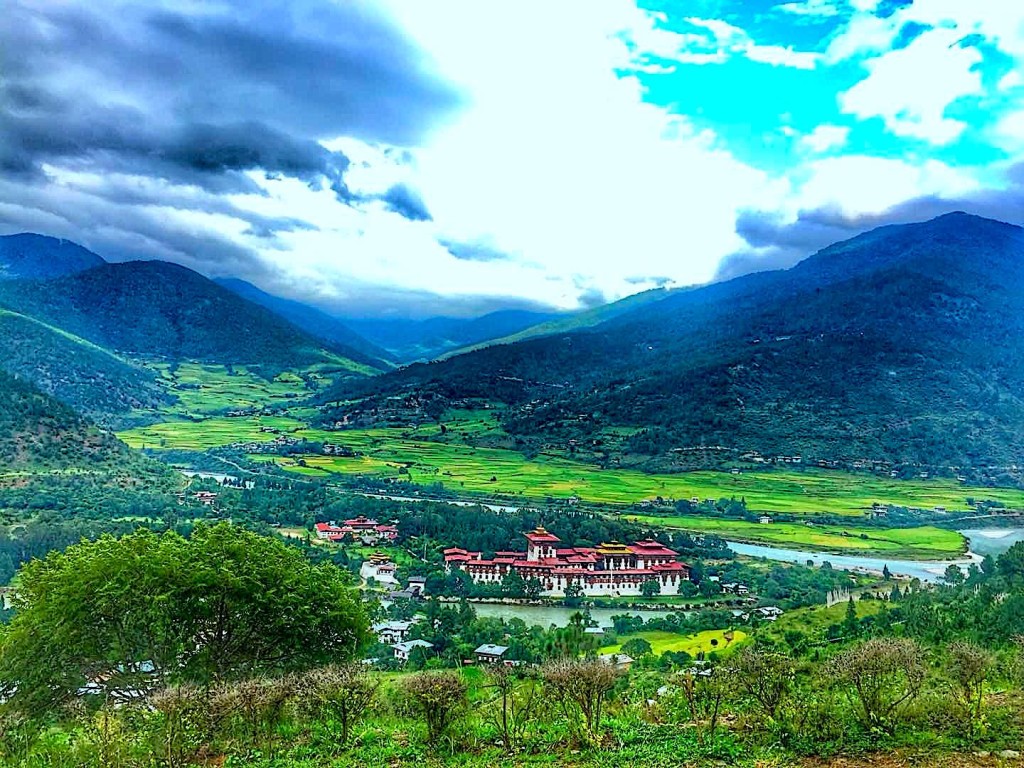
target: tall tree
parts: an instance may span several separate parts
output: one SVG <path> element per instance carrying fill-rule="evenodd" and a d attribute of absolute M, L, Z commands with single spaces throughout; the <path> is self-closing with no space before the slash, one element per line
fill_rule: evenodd
<path fill-rule="evenodd" d="M 118 539 L 108 535 L 30 563 L 21 572 L 15 617 L 0 642 L 0 677 L 13 704 L 32 714 L 51 710 L 86 685 L 114 699 L 134 698 L 170 682 L 206 682 L 306 667 L 352 656 L 367 637 L 367 621 L 345 574 L 332 564 L 312 565 L 294 547 L 226 524 L 196 527 L 191 539 L 141 530 Z"/>

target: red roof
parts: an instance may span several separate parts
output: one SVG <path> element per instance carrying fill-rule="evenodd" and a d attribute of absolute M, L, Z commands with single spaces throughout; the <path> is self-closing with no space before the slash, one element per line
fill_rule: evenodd
<path fill-rule="evenodd" d="M 547 531 L 543 527 L 539 527 L 531 532 L 525 534 L 525 538 L 532 543 L 557 543 L 561 540 L 556 536 Z"/>
<path fill-rule="evenodd" d="M 630 547 L 631 551 L 638 555 L 676 557 L 678 553 L 653 540 L 644 540 L 646 541 L 637 542 Z"/>

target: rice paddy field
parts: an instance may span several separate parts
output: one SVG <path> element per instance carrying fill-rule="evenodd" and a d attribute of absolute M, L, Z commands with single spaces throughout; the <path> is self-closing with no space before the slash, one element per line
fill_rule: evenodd
<path fill-rule="evenodd" d="M 742 644 L 747 638 L 746 633 L 737 630 L 730 632 L 726 630 L 709 630 L 693 635 L 681 635 L 665 631 L 646 631 L 619 637 L 620 643 L 599 649 L 598 653 L 602 655 L 621 653 L 622 645 L 632 639 L 637 638 L 643 639 L 650 643 L 653 655 L 660 655 L 666 652 L 684 652 L 692 656 L 702 653 L 722 652 Z"/>
<path fill-rule="evenodd" d="M 232 367 L 194 362 L 183 362 L 172 366 L 166 363 L 146 363 L 147 367 L 158 373 L 158 381 L 179 400 L 163 411 L 169 416 L 211 416 L 231 410 L 246 410 L 278 405 L 287 405 L 301 398 L 307 398 L 320 387 L 328 384 L 339 375 L 371 371 L 339 357 L 337 363 L 324 363 L 302 371 L 284 371 L 268 379 L 250 366 L 238 365 Z"/>
<path fill-rule="evenodd" d="M 662 526 L 699 533 L 712 533 L 731 540 L 848 554 L 891 554 L 922 559 L 942 559 L 964 554 L 967 543 L 959 532 L 928 526 L 905 528 L 881 528 L 861 526 L 837 526 L 797 523 L 780 523 L 762 524 L 733 519 L 699 516 L 652 517 L 647 516 L 629 516 L 633 520 L 654 526 Z"/>
<path fill-rule="evenodd" d="M 921 508 L 968 509 L 966 498 L 999 500 L 1011 508 L 1024 508 L 1024 490 L 971 488 L 948 479 L 906 481 L 825 470 L 775 470 L 734 474 L 718 471 L 698 471 L 674 474 L 651 474 L 629 469 L 604 469 L 548 453 L 529 460 L 516 451 L 472 445 L 476 438 L 496 432 L 493 416 L 473 412 L 446 422 L 448 430 L 444 436 L 437 425 L 406 429 L 394 428 L 330 431 L 308 428 L 302 421 L 286 416 L 239 417 L 170 421 L 125 431 L 119 436 L 131 446 L 161 449 L 205 450 L 238 442 L 272 440 L 277 434 L 261 430 L 268 428 L 293 437 L 345 445 L 360 455 L 352 457 L 313 455 L 292 458 L 261 456 L 259 460 L 276 462 L 286 470 L 312 476 L 379 475 L 425 485 L 440 483 L 453 491 L 524 500 L 565 499 L 574 497 L 593 504 L 626 505 L 657 497 L 668 499 L 743 498 L 752 511 L 772 513 L 862 515 L 874 502 Z M 781 523 L 767 526 L 754 525 L 759 542 L 786 535 Z M 839 531 L 821 531 L 814 534 L 845 539 Z M 706 525 L 743 523 L 705 518 Z"/>

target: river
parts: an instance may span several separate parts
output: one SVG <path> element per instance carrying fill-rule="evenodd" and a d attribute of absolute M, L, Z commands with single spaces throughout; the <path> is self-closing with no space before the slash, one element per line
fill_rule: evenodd
<path fill-rule="evenodd" d="M 836 568 L 881 573 L 886 566 L 893 575 L 930 582 L 937 581 L 948 567 L 953 564 L 965 569 L 972 563 L 979 563 L 984 555 L 990 554 L 996 556 L 1004 552 L 1015 543 L 1024 540 L 1024 529 L 1010 528 L 994 529 L 964 529 L 959 532 L 969 540 L 970 550 L 963 558 L 933 561 L 911 560 L 878 556 L 860 556 L 806 551 L 728 541 L 729 547 L 738 554 L 789 562 L 804 563 L 811 560 L 816 566 L 827 560 Z"/>

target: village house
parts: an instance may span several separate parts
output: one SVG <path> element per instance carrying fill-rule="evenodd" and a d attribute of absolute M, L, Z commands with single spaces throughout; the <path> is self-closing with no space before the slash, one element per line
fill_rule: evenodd
<path fill-rule="evenodd" d="M 397 586 L 398 582 L 395 576 L 397 567 L 384 552 L 374 552 L 362 565 L 360 569 L 360 577 L 367 581 L 373 580 L 379 584 L 387 586 Z"/>
<path fill-rule="evenodd" d="M 422 595 L 425 591 L 426 577 L 420 576 L 410 576 L 407 581 L 407 589 L 416 596 Z"/>
<path fill-rule="evenodd" d="M 541 596 L 564 596 L 569 586 L 579 586 L 585 596 L 608 596 L 641 595 L 644 582 L 653 581 L 659 585 L 661 594 L 676 595 L 682 582 L 689 580 L 690 568 L 677 560 L 677 553 L 651 539 L 629 545 L 617 542 L 603 543 L 596 547 L 560 548 L 560 539 L 541 526 L 526 535 L 527 551 L 499 551 L 490 559 L 484 559 L 482 553 L 452 547 L 444 551 L 446 571 L 462 570 L 477 584 L 500 584 L 509 573 L 516 573 L 525 581 L 535 579 L 541 583 Z"/>
<path fill-rule="evenodd" d="M 193 494 L 193 498 L 200 503 L 206 506 L 211 506 L 217 501 L 217 493 L 208 491 L 199 491 Z"/>
<path fill-rule="evenodd" d="M 783 610 L 775 606 L 764 606 L 756 609 L 754 613 L 761 618 L 771 621 L 774 621 L 783 614 Z"/>
<path fill-rule="evenodd" d="M 383 644 L 392 645 L 403 642 L 407 639 L 413 625 L 412 621 L 387 621 L 372 625 L 372 630 L 377 637 L 378 641 Z"/>
<path fill-rule="evenodd" d="M 370 545 L 383 541 L 394 541 L 398 535 L 397 528 L 393 525 L 380 523 L 376 520 L 369 519 L 364 516 L 359 516 L 355 518 L 343 521 L 342 525 L 337 525 L 334 521 L 317 523 L 314 527 L 318 538 L 336 542 L 340 542 L 348 538 Z"/>
<path fill-rule="evenodd" d="M 394 658 L 400 661 L 407 662 L 412 652 L 417 648 L 422 648 L 426 651 L 434 647 L 432 643 L 421 639 L 417 639 L 398 643 L 392 646 Z"/>
<path fill-rule="evenodd" d="M 614 653 L 610 654 L 605 654 L 597 657 L 611 665 L 617 670 L 621 672 L 627 672 L 634 662 L 633 658 L 626 654 L 620 653 Z"/>
<path fill-rule="evenodd" d="M 504 655 L 508 652 L 508 647 L 492 644 L 483 644 L 474 650 L 477 661 L 482 663 L 493 664 L 502 662 Z"/>
<path fill-rule="evenodd" d="M 722 583 L 720 586 L 724 592 L 730 592 L 739 596 L 741 596 L 749 594 L 749 589 L 745 584 L 729 582 L 730 583 Z"/>

